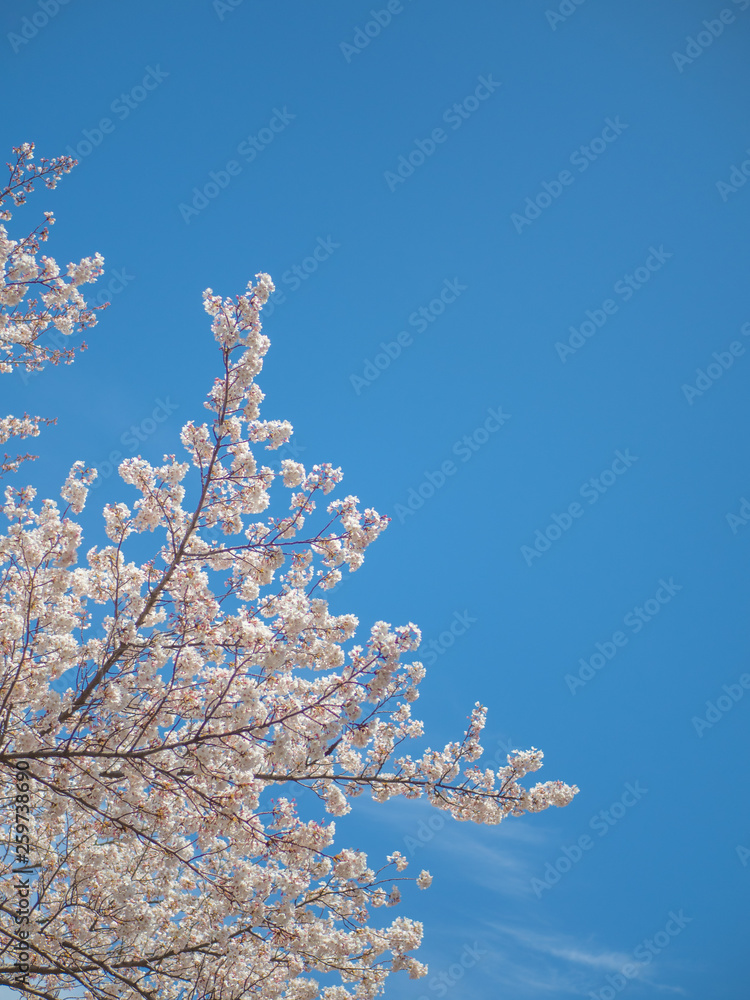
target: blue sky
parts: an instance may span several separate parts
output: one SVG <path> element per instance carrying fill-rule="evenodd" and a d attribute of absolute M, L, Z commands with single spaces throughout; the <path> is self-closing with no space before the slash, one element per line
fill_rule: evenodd
<path fill-rule="evenodd" d="M 428 673 L 418 707 L 433 746 L 457 736 L 476 700 L 488 706 L 487 756 L 534 744 L 547 754 L 540 778 L 561 778 L 582 788 L 571 806 L 487 829 L 461 825 L 417 803 L 364 804 L 339 825 L 341 842 L 366 847 L 376 860 L 397 847 L 435 875 L 430 892 L 407 891 L 401 911 L 424 921 L 427 980 L 393 977 L 387 995 L 394 998 L 690 997 L 735 1000 L 746 995 L 750 826 L 747 790 L 750 652 L 747 630 L 750 482 L 745 446 L 750 368 L 750 302 L 747 295 L 750 149 L 750 2 L 606 3 L 601 0 L 354 3 L 310 0 L 105 4 L 9 0 L 0 12 L 3 148 L 34 140 L 40 157 L 76 150 L 80 166 L 14 217 L 18 235 L 49 209 L 58 217 L 48 251 L 63 263 L 100 250 L 108 265 L 99 287 L 112 302 L 73 366 L 2 380 L 6 411 L 58 416 L 36 446 L 41 460 L 20 475 L 54 497 L 72 462 L 80 458 L 102 470 L 94 505 L 128 498 L 111 465 L 137 452 L 153 460 L 178 449 L 181 423 L 199 415 L 218 360 L 199 294 L 237 294 L 257 271 L 270 271 L 280 290 L 263 323 L 272 343 L 261 379 L 267 418 L 290 419 L 296 430 L 288 457 L 343 466 L 345 489 L 394 519 L 362 568 L 330 598 L 335 609 L 422 628 Z M 102 530 L 92 507 L 86 526 L 91 545 Z"/>

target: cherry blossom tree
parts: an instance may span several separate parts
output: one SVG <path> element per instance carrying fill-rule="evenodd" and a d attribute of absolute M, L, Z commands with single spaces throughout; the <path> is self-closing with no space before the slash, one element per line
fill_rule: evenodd
<path fill-rule="evenodd" d="M 423 725 L 410 714 L 425 667 L 407 656 L 421 644 L 418 626 L 375 622 L 361 640 L 356 616 L 332 614 L 325 594 L 341 579 L 341 566 L 355 572 L 389 520 L 350 495 L 324 500 L 343 479 L 340 469 L 283 459 L 279 473 L 262 464 L 257 445 L 276 450 L 293 433 L 289 422 L 261 419 L 259 377 L 270 341 L 261 331 L 260 311 L 275 287 L 265 273 L 238 296 L 202 295 L 217 345 L 217 376 L 207 395 L 208 419 L 181 428 L 182 459 L 166 454 L 158 465 L 139 457 L 123 460 L 118 473 L 134 500 L 105 505 L 100 542 L 84 549 L 80 516 L 97 471 L 77 460 L 61 489 L 62 503 L 37 499 L 34 487 L 7 485 L 1 510 L 7 530 L 0 538 L 0 769 L 8 850 L 2 868 L 0 983 L 49 1000 L 70 989 L 80 997 L 176 1000 L 262 998 L 345 1000 L 378 997 L 391 971 L 421 977 L 427 970 L 411 953 L 421 944 L 422 925 L 405 917 L 380 919 L 370 911 L 398 904 L 407 861 L 397 850 L 372 867 L 363 851 L 337 845 L 335 819 L 350 812 L 350 800 L 364 793 L 376 800 L 423 797 L 458 820 L 486 823 L 569 803 L 578 788 L 555 781 L 525 787 L 522 778 L 542 765 L 541 750 L 513 751 L 499 770 L 479 766 L 485 709 L 476 703 L 463 736 L 440 750 L 423 749 Z M 0 367 L 5 373 L 73 360 L 73 352 L 43 346 L 42 335 L 53 326 L 66 337 L 96 322 L 79 289 L 103 272 L 99 254 L 70 265 L 64 278 L 52 258 L 37 255 L 53 218 L 47 213 L 44 227 L 15 242 L 0 224 Z M 76 162 L 65 157 L 33 164 L 33 145 L 19 146 L 0 200 L 5 222 L 40 177 L 51 188 Z M 41 417 L 0 420 L 2 440 L 39 434 Z M 156 533 L 152 557 L 134 562 L 128 552 L 137 536 Z M 6 458 L 4 471 L 16 470 L 24 457 Z M 427 889 L 432 876 L 422 871 L 416 885 Z M 406 752 L 414 739 L 422 749 L 413 757 Z"/>

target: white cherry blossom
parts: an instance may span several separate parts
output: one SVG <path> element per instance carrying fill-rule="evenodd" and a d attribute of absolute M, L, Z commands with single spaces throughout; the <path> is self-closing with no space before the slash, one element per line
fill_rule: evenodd
<path fill-rule="evenodd" d="M 89 998 L 340 1000 L 369 1000 L 382 994 L 388 975 L 402 969 L 415 979 L 428 971 L 411 953 L 421 944 L 423 926 L 405 917 L 370 920 L 370 909 L 400 904 L 407 860 L 396 850 L 378 867 L 363 853 L 338 844 L 354 799 L 424 798 L 459 820 L 489 824 L 570 801 L 578 788 L 554 781 L 524 787 L 521 779 L 542 765 L 541 750 L 515 751 L 499 769 L 480 766 L 486 711 L 478 702 L 470 711 L 464 736 L 439 750 L 424 745 L 424 725 L 410 714 L 426 669 L 410 656 L 422 641 L 418 626 L 377 621 L 364 628 L 353 614 L 334 614 L 324 596 L 346 567 L 355 572 L 390 520 L 350 495 L 323 501 L 342 481 L 341 469 L 283 460 L 280 474 L 262 464 L 264 448 L 278 448 L 293 432 L 288 421 L 260 418 L 263 395 L 256 383 L 271 342 L 261 333 L 260 312 L 275 286 L 261 273 L 234 299 L 203 293 L 218 351 L 217 377 L 206 393 L 211 420 L 186 422 L 179 437 L 185 456 L 165 455 L 160 465 L 138 456 L 121 463 L 122 500 L 105 506 L 98 539 L 84 539 L 79 522 L 95 472 L 80 458 L 60 488 L 62 502 L 38 499 L 33 486 L 7 486 L 0 510 L 0 672 L 3 703 L 0 756 L 4 800 L 13 793 L 17 762 L 27 760 L 32 802 L 29 854 L 39 895 L 28 933 L 30 995 L 51 999 L 67 989 Z M 0 226 L 2 263 L 0 357 L 2 371 L 57 362 L 37 341 L 51 322 L 65 334 L 91 322 L 78 288 L 101 271 L 99 255 L 69 266 L 64 280 L 50 258 L 37 259 L 35 239 L 12 242 Z M 30 145 L 20 147 L 3 198 L 18 204 L 38 176 L 52 183 L 73 164 L 64 157 L 35 169 Z M 0 420 L 0 440 L 39 433 L 38 417 Z M 20 939 L 10 910 L 0 916 L 2 946 L 12 951 Z M 20 302 L 34 284 L 46 288 L 34 306 Z M 422 870 L 415 884 L 428 889 L 433 876 Z M 306 817 L 300 816 L 294 796 L 304 791 Z M 16 984 L 9 972 L 0 969 L 0 985 Z M 8 878 L 14 859 L 6 856 L 1 873 Z M 134 559 L 149 544 L 150 559 Z"/>

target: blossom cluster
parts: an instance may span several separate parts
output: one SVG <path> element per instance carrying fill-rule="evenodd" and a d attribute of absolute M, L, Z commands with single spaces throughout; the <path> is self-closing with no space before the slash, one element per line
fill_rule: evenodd
<path fill-rule="evenodd" d="M 16 207 L 25 204 L 27 194 L 33 190 L 34 182 L 43 178 L 47 188 L 54 189 L 62 175 L 70 172 L 77 161 L 66 155 L 34 163 L 34 143 L 27 143 L 13 149 L 16 160 L 7 164 L 10 174 L 8 181 L 0 193 L 0 323 L 0 372 L 6 373 L 22 364 L 27 371 L 40 370 L 45 363 L 72 362 L 74 351 L 45 346 L 39 340 L 51 326 L 67 336 L 96 323 L 95 311 L 87 308 L 79 286 L 93 281 L 103 273 L 103 258 L 99 253 L 68 265 L 65 275 L 52 257 L 39 254 L 41 243 L 47 241 L 50 227 L 55 221 L 52 212 L 44 212 L 46 222 L 18 241 L 10 239 L 4 223 L 13 218 L 9 203 Z M 28 299 L 29 293 L 38 294 L 39 299 Z"/>
<path fill-rule="evenodd" d="M 424 725 L 410 714 L 426 669 L 407 656 L 421 645 L 419 627 L 376 621 L 361 640 L 356 616 L 333 613 L 323 594 L 341 578 L 341 566 L 355 572 L 390 520 L 352 496 L 326 500 L 342 479 L 341 469 L 284 460 L 278 472 L 262 464 L 256 445 L 277 449 L 293 432 L 288 421 L 261 420 L 258 377 L 269 345 L 258 317 L 275 286 L 263 273 L 234 299 L 203 293 L 222 362 L 205 404 L 211 418 L 182 427 L 183 460 L 167 454 L 159 465 L 134 456 L 118 467 L 131 499 L 104 507 L 101 543 L 85 550 L 79 522 L 96 471 L 77 461 L 55 500 L 37 501 L 33 487 L 7 487 L 0 511 L 8 525 L 0 540 L 0 673 L 4 710 L 0 746 L 0 774 L 7 785 L 18 759 L 27 759 L 34 792 L 29 849 L 40 865 L 39 892 L 27 945 L 36 996 L 71 988 L 87 998 L 188 997 L 368 1000 L 381 994 L 388 975 L 401 969 L 418 978 L 427 970 L 413 955 L 424 928 L 406 917 L 372 923 L 371 908 L 398 905 L 406 860 L 397 850 L 376 870 L 362 851 L 335 849 L 336 819 L 349 813 L 353 798 L 425 798 L 458 820 L 485 823 L 568 803 L 578 789 L 557 781 L 524 786 L 522 778 L 542 765 L 541 751 L 515 751 L 500 769 L 479 767 L 486 710 L 477 703 L 461 740 L 408 755 L 406 743 L 423 740 Z M 134 537 L 154 533 L 153 558 L 135 562 L 128 552 Z M 316 818 L 302 819 L 292 794 L 297 789 L 320 802 Z M 0 916 L 0 938 L 6 947 L 16 941 L 12 918 Z M 72 283 L 93 277 L 97 263 L 68 271 Z M 33 423 L 0 425 L 3 433 L 34 432 Z M 425 890 L 433 878 L 424 870 L 415 881 Z M 24 282 L 38 281 L 40 272 L 26 269 Z"/>
<path fill-rule="evenodd" d="M 50 227 L 56 220 L 51 212 L 44 212 L 45 223 L 17 241 L 10 239 L 4 223 L 12 218 L 11 204 L 15 207 L 23 206 L 36 181 L 43 180 L 47 188 L 54 189 L 63 174 L 70 172 L 77 161 L 66 155 L 34 163 L 34 143 L 27 143 L 13 149 L 15 161 L 8 163 L 9 179 L 0 191 L 0 373 L 8 373 L 21 366 L 27 371 L 39 371 L 47 364 L 72 363 L 75 352 L 74 348 L 62 349 L 54 343 L 45 344 L 41 337 L 53 328 L 67 337 L 96 323 L 96 310 L 88 308 L 80 290 L 81 285 L 95 280 L 103 271 L 103 259 L 99 253 L 70 264 L 64 277 L 54 258 L 39 253 L 41 243 L 47 241 Z M 4 444 L 12 437 L 25 438 L 39 434 L 39 424 L 54 422 L 25 414 L 23 418 L 8 416 L 0 419 L 0 444 Z M 15 471 L 23 461 L 37 457 L 29 454 L 11 456 L 6 453 L 0 464 L 0 473 Z"/>

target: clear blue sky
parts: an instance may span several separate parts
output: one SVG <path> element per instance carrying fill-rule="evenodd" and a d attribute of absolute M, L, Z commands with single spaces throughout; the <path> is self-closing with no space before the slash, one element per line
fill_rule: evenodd
<path fill-rule="evenodd" d="M 58 217 L 48 251 L 64 262 L 98 250 L 106 257 L 111 304 L 76 363 L 30 379 L 3 378 L 4 410 L 59 416 L 37 445 L 42 459 L 23 475 L 52 497 L 74 459 L 101 466 L 139 452 L 152 460 L 179 449 L 179 427 L 200 414 L 217 358 L 199 293 L 236 294 L 257 271 L 270 271 L 282 293 L 264 324 L 272 343 L 261 380 L 266 416 L 292 420 L 300 460 L 342 465 L 347 489 L 394 520 L 332 603 L 363 621 L 417 622 L 423 631 L 428 674 L 418 706 L 434 746 L 455 738 L 477 699 L 490 708 L 486 744 L 490 758 L 505 745 L 545 749 L 544 776 L 579 784 L 573 805 L 491 829 L 460 825 L 412 802 L 362 807 L 339 825 L 341 842 L 365 845 L 376 859 L 398 847 L 436 877 L 429 893 L 407 892 L 401 912 L 424 920 L 430 979 L 393 978 L 387 994 L 397 1000 L 679 996 L 731 1000 L 747 997 L 748 887 L 750 883 L 748 793 L 749 658 L 750 472 L 747 461 L 750 301 L 747 293 L 750 133 L 750 3 L 564 1 L 355 3 L 333 0 L 69 3 L 10 0 L 2 6 L 3 150 L 29 140 L 47 157 L 78 147 L 80 164 L 55 192 L 37 196 L 15 221 L 30 228 L 46 208 Z M 111 475 L 93 495 L 97 503 L 128 498 Z M 86 539 L 99 542 L 99 520 L 91 514 Z M 640 959 L 632 979 L 620 971 Z"/>

